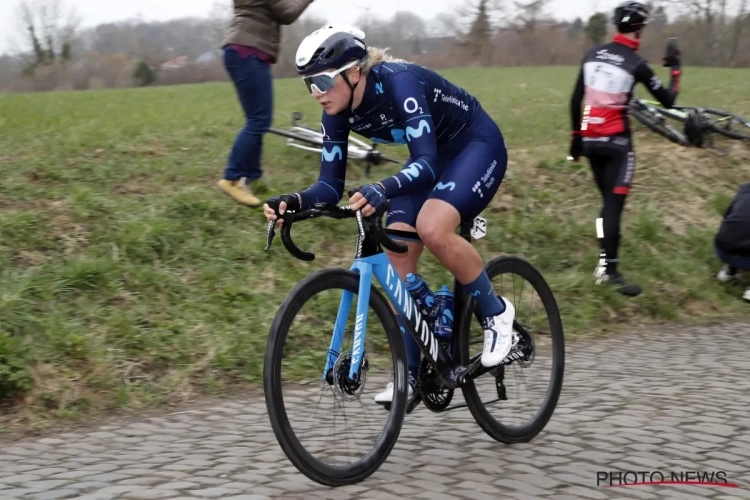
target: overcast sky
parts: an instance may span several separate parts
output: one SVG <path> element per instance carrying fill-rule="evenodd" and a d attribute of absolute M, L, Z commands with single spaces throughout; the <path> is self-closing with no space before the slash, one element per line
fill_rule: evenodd
<path fill-rule="evenodd" d="M 146 21 L 155 21 L 166 20 L 177 17 L 208 15 L 217 0 L 128 0 L 124 2 L 115 2 L 104 0 L 63 0 L 66 6 L 75 7 L 85 26 L 94 26 L 101 23 L 117 21 L 141 15 Z M 331 22 L 351 22 L 364 13 L 367 7 L 371 8 L 370 12 L 379 13 L 379 17 L 388 17 L 398 10 L 410 10 L 426 18 L 432 18 L 436 13 L 450 11 L 458 4 L 457 0 L 411 0 L 407 2 L 400 0 L 315 0 L 306 12 L 327 19 Z M 622 0 L 552 0 L 547 10 L 548 13 L 558 18 L 571 20 L 579 16 L 585 19 L 598 9 L 609 11 Z M 16 11 L 18 0 L 0 0 L 0 53 L 4 53 L 11 48 L 10 39 L 17 38 L 18 29 Z M 231 5 L 231 0 L 225 0 Z"/>

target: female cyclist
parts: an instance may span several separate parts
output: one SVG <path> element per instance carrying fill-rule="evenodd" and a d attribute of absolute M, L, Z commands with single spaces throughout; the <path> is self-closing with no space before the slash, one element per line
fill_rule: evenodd
<path fill-rule="evenodd" d="M 471 220 L 483 211 L 495 194 L 503 178 L 507 162 L 507 151 L 501 131 L 475 98 L 433 71 L 386 55 L 383 50 L 366 46 L 362 30 L 345 27 L 326 26 L 305 37 L 296 54 L 297 69 L 310 92 L 323 108 L 322 120 L 323 148 L 320 176 L 317 182 L 304 191 L 269 198 L 264 209 L 268 221 L 275 220 L 288 209 L 304 210 L 316 203 L 339 204 L 344 192 L 348 137 L 351 130 L 375 142 L 408 144 L 410 157 L 400 172 L 379 182 L 364 186 L 350 198 L 350 206 L 368 216 L 383 207 L 388 198 L 392 204 L 386 218 L 387 228 L 405 231 L 418 231 L 422 242 L 407 241 L 410 250 L 405 254 L 387 253 L 402 280 L 409 273 L 417 273 L 417 262 L 425 245 L 476 299 L 483 317 L 484 345 L 481 362 L 486 368 L 498 365 L 512 349 L 512 324 L 516 311 L 510 300 L 496 296 L 476 249 L 456 232 L 462 220 Z M 406 343 L 410 380 L 409 399 L 416 393 L 416 380 L 421 354 L 418 345 L 408 333 L 403 321 L 398 317 Z M 393 386 L 391 382 L 385 390 L 376 396 L 375 401 L 382 404 L 392 401 Z"/>

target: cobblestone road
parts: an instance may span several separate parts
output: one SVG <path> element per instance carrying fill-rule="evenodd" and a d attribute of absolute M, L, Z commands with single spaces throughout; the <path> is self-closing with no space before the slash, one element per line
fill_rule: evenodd
<path fill-rule="evenodd" d="M 398 444 L 380 471 L 361 484 L 331 490 L 308 480 L 291 466 L 276 443 L 268 421 L 263 400 L 228 402 L 208 409 L 126 423 L 36 439 L 26 439 L 3 447 L 0 457 L 0 498 L 79 498 L 87 500 L 173 498 L 243 499 L 282 498 L 371 499 L 408 498 L 448 499 L 607 498 L 659 498 L 704 499 L 750 498 L 750 324 L 677 330 L 568 343 L 565 382 L 559 406 L 546 430 L 530 443 L 508 447 L 486 437 L 466 409 L 435 416 L 422 407 L 408 416 Z M 727 482 L 738 484 L 739 488 L 675 485 L 608 488 L 596 485 L 597 471 L 725 471 Z"/>

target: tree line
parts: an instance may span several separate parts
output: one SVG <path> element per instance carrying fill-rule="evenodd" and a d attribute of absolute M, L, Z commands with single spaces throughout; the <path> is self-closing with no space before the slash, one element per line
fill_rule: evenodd
<path fill-rule="evenodd" d="M 0 56 L 0 90 L 23 91 L 100 88 L 213 81 L 227 79 L 222 65 L 220 47 L 226 25 L 231 17 L 231 1 L 217 2 L 209 15 L 203 18 L 186 18 L 160 22 L 130 19 L 83 29 L 79 15 L 60 0 L 20 0 L 17 8 L 18 32 L 13 53 Z M 463 66 L 576 65 L 586 50 L 612 36 L 611 12 L 597 12 L 586 19 L 560 20 L 548 15 L 550 0 L 475 0 L 454 11 L 438 14 L 429 19 L 409 11 L 399 11 L 386 18 L 366 10 L 355 23 L 365 31 L 369 44 L 390 48 L 391 53 L 436 69 Z M 666 38 L 677 37 L 682 50 L 684 64 L 698 66 L 750 67 L 750 14 L 747 0 L 658 0 L 651 3 L 653 17 L 645 35 L 642 54 L 656 65 L 663 54 Z M 295 76 L 293 60 L 296 48 L 305 35 L 325 23 L 324 19 L 306 15 L 292 25 L 283 27 L 279 62 L 272 68 L 276 77 Z"/>

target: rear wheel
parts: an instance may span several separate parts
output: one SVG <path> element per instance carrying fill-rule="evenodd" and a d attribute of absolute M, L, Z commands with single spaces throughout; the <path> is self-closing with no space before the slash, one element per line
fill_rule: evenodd
<path fill-rule="evenodd" d="M 532 352 L 528 359 L 521 359 L 496 368 L 479 378 L 467 381 L 462 387 L 463 394 L 469 409 L 479 426 L 493 439 L 507 444 L 528 442 L 541 432 L 549 421 L 555 409 L 561 392 L 564 372 L 564 338 L 562 322 L 552 291 L 538 270 L 526 260 L 513 256 L 501 256 L 488 261 L 484 267 L 497 293 L 511 301 L 516 309 L 514 332 L 518 334 L 519 345 L 532 345 Z M 462 365 L 468 365 L 471 358 L 482 352 L 483 336 L 479 311 L 475 302 L 474 314 L 464 315 L 461 320 L 460 354 Z M 523 384 L 527 376 L 540 379 L 530 385 L 544 394 L 539 403 L 523 403 L 518 394 L 509 394 L 508 383 L 513 387 L 520 384 L 514 383 L 514 375 Z M 515 425 L 507 424 L 508 414 L 497 418 L 490 413 L 490 408 L 505 412 L 525 412 L 530 414 Z M 548 360 L 543 359 L 543 352 L 548 346 L 553 352 Z M 483 401 L 480 392 L 494 399 L 488 402 Z M 541 305 L 541 311 L 535 316 L 534 305 Z M 512 289 L 508 286 L 508 281 L 512 281 Z M 531 287 L 523 286 L 527 280 Z"/>

